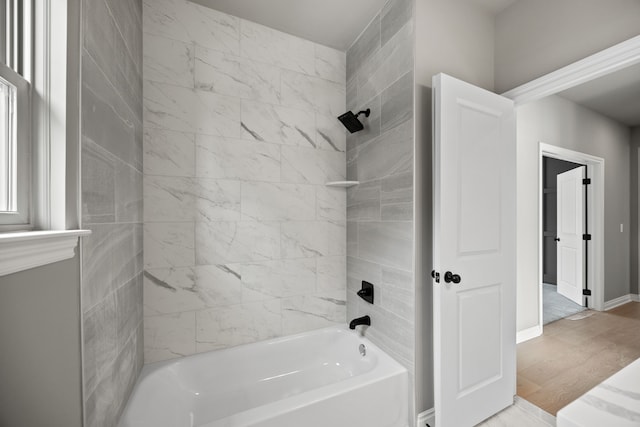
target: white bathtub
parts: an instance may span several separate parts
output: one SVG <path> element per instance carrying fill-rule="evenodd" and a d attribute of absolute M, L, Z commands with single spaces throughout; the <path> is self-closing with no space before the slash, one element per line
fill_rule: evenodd
<path fill-rule="evenodd" d="M 173 361 L 156 363 L 145 366 L 121 419 L 119 427 L 226 427 L 245 426 L 280 427 L 406 427 L 408 423 L 408 374 L 404 368 L 356 332 L 336 327 L 187 357 Z M 362 356 L 359 348 L 362 343 L 366 348 L 366 355 Z"/>

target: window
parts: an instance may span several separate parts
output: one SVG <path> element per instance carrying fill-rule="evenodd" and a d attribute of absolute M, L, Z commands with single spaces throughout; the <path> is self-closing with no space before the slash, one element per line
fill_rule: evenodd
<path fill-rule="evenodd" d="M 10 225 L 28 229 L 30 225 L 30 211 L 31 177 L 29 157 L 31 150 L 30 130 L 31 126 L 30 107 L 31 47 L 32 13 L 29 1 L 19 0 L 5 0 L 0 5 L 0 20 L 3 24 L 0 33 L 0 225 L 6 226 Z"/>

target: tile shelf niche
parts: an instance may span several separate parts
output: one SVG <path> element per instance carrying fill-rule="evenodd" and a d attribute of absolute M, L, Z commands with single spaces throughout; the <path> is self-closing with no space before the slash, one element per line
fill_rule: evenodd
<path fill-rule="evenodd" d="M 353 186 L 359 185 L 359 181 L 330 181 L 332 182 L 327 182 L 325 185 L 328 187 L 340 187 L 345 188 Z"/>

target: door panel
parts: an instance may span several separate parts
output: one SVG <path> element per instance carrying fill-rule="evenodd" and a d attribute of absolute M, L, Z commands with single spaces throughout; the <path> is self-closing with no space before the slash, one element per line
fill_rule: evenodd
<path fill-rule="evenodd" d="M 471 427 L 512 404 L 515 391 L 515 289 L 516 285 L 515 254 L 515 191 L 515 115 L 512 101 L 445 75 L 434 76 L 434 267 L 440 273 L 441 283 L 434 283 L 434 368 L 436 423 L 441 427 Z M 460 283 L 445 283 L 444 278 L 447 271 L 461 275 Z"/>
<path fill-rule="evenodd" d="M 584 266 L 583 236 L 584 230 L 584 189 L 583 180 L 585 176 L 585 167 L 580 167 L 557 175 L 557 220 L 558 228 L 557 235 L 559 240 L 557 244 L 557 291 L 562 295 L 583 306 Z"/>

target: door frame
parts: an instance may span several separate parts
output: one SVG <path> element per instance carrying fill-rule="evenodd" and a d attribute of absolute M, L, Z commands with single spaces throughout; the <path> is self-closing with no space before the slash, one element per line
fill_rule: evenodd
<path fill-rule="evenodd" d="M 640 35 L 622 42 L 536 79 L 501 94 L 513 100 L 517 107 L 549 96 L 636 64 L 640 64 Z M 542 335 L 542 315 L 540 311 L 537 325 L 518 331 L 516 342 L 520 343 L 536 337 Z M 594 299 L 594 309 L 604 310 L 605 306 L 603 301 L 604 297 L 602 290 L 601 295 Z M 603 267 L 601 267 L 600 282 L 603 282 Z M 589 277 L 590 283 L 597 283 Z M 542 279 L 541 271 L 539 279 L 540 283 Z M 595 233 L 595 228 L 589 228 Z M 541 301 L 541 294 L 538 299 Z M 592 174 L 588 168 L 588 173 Z"/>
<path fill-rule="evenodd" d="M 591 179 L 591 184 L 587 186 L 587 197 L 586 210 L 588 214 L 587 228 L 594 238 L 589 242 L 589 248 L 586 259 L 587 263 L 587 272 L 585 277 L 593 295 L 588 300 L 588 307 L 600 311 L 604 310 L 604 174 L 605 160 L 599 157 L 539 142 L 538 168 L 539 172 L 538 188 L 539 206 L 538 218 L 539 244 L 538 260 L 539 288 L 538 304 L 539 318 L 539 329 L 541 334 L 543 329 L 543 244 L 543 179 L 543 158 L 548 157 L 586 165 L 587 177 Z"/>

